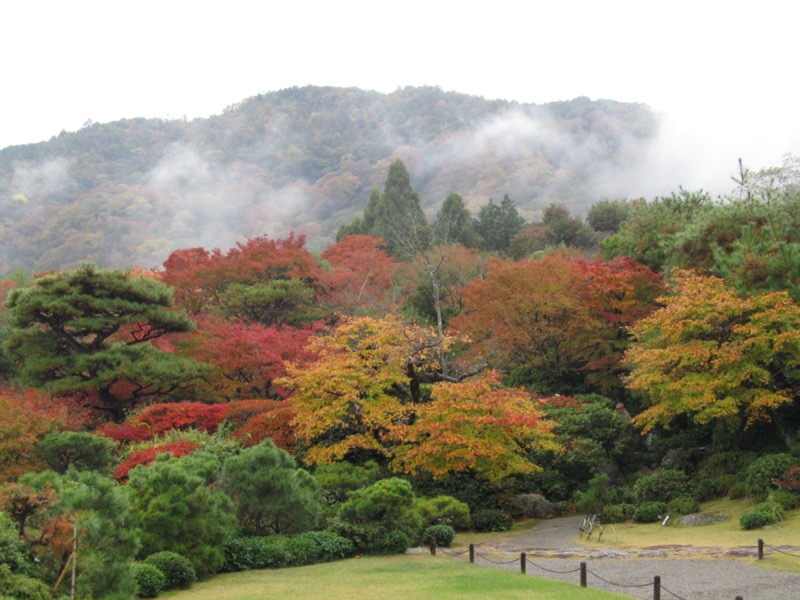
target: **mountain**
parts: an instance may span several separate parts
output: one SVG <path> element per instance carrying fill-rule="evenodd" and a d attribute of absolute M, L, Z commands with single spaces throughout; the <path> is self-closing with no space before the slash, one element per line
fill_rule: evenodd
<path fill-rule="evenodd" d="M 127 119 L 104 124 L 88 123 L 77 132 L 64 132 L 46 142 L 4 148 L 0 155 L 0 274 L 22 267 L 35 271 L 67 268 L 88 260 L 108 267 L 159 266 L 173 249 L 199 246 L 226 249 L 244 238 L 265 234 L 281 238 L 293 231 L 308 236 L 309 247 L 320 250 L 333 241 L 337 229 L 363 210 L 372 187 L 381 187 L 391 162 L 402 158 L 412 176 L 412 184 L 430 218 L 450 191 L 460 193 L 473 214 L 491 198 L 498 200 L 508 193 L 526 219 L 533 220 L 552 202 L 565 204 L 578 215 L 593 203 L 618 192 L 612 183 L 636 167 L 657 133 L 657 120 L 647 105 L 583 98 L 537 105 L 446 92 L 436 87 L 403 88 L 387 95 L 358 89 L 308 86 L 254 96 L 210 118 L 189 120 Z"/>

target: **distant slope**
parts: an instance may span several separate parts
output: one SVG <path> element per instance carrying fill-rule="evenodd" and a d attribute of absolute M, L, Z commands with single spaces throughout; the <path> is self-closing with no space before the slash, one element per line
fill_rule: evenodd
<path fill-rule="evenodd" d="M 431 217 L 449 192 L 459 192 L 473 212 L 491 197 L 499 200 L 507 192 L 529 221 L 551 202 L 565 203 L 576 213 L 615 190 L 606 183 L 636 167 L 639 157 L 656 133 L 656 118 L 646 105 L 583 98 L 541 105 L 529 105 L 446 92 L 434 87 L 402 88 L 388 95 L 351 88 L 308 87 L 288 89 L 250 98 L 212 118 L 187 121 L 136 119 L 89 125 L 74 133 L 63 133 L 47 142 L 0 149 L 0 274 L 22 266 L 35 271 L 64 268 L 89 260 L 108 266 L 158 266 L 173 249 L 197 246 L 228 248 L 243 237 L 264 234 L 283 237 L 291 231 L 308 234 L 310 247 L 321 249 L 333 240 L 336 230 L 363 209 L 372 186 L 381 186 L 390 163 L 400 157 L 411 172 L 414 186 Z"/>

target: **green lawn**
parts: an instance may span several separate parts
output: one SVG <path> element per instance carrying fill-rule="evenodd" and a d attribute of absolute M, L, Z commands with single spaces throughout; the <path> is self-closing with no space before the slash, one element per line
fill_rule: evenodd
<path fill-rule="evenodd" d="M 179 600 L 262 600 L 266 598 L 308 600 L 351 600 L 355 598 L 372 598 L 414 600 L 474 598 L 512 600 L 516 599 L 537 600 L 607 600 L 629 598 L 621 595 L 532 576 L 462 562 L 453 558 L 421 554 L 384 557 L 357 558 L 331 563 L 298 568 L 252 571 L 221 575 L 193 585 L 190 590 L 165 593 L 158 597 Z"/>
<path fill-rule="evenodd" d="M 682 527 L 677 525 L 678 518 L 663 528 L 659 523 L 651 524 L 637 524 L 631 523 L 619 524 L 606 528 L 601 542 L 582 542 L 593 547 L 643 547 L 659 545 L 682 544 L 728 548 L 743 546 L 756 546 L 759 538 L 774 546 L 800 544 L 800 510 L 789 511 L 785 520 L 773 526 L 755 530 L 743 530 L 739 523 L 739 518 L 756 504 L 752 501 L 745 499 L 732 500 L 728 499 L 721 499 L 702 504 L 702 512 L 729 516 L 729 520 L 702 527 Z"/>

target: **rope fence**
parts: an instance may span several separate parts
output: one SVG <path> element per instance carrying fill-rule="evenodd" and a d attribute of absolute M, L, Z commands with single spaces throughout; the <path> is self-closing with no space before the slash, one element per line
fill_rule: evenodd
<path fill-rule="evenodd" d="M 800 558 L 800 555 L 787 552 L 776 547 L 765 543 L 762 539 L 758 539 L 758 560 L 763 560 L 764 556 L 764 548 L 766 547 L 770 549 L 775 552 L 791 557 Z"/>
<path fill-rule="evenodd" d="M 475 544 L 470 544 L 467 549 L 460 551 L 448 551 L 437 547 L 435 542 L 430 544 L 430 553 L 435 556 L 440 549 L 446 556 L 457 557 L 469 553 L 469 562 L 474 564 L 476 557 L 491 564 L 500 565 L 508 565 L 519 561 L 521 574 L 527 574 L 527 565 L 531 565 L 546 572 L 555 574 L 564 575 L 579 573 L 579 583 L 581 587 L 587 587 L 588 574 L 610 586 L 621 588 L 640 588 L 653 587 L 653 600 L 662 600 L 662 591 L 677 600 L 687 600 L 687 599 L 671 591 L 662 585 L 661 576 L 655 575 L 652 582 L 636 584 L 616 582 L 605 578 L 587 568 L 587 562 L 581 562 L 579 567 L 566 570 L 559 570 L 551 569 L 528 559 L 525 552 L 521 552 L 519 559 L 515 558 L 510 560 L 496 560 L 485 554 L 475 551 Z M 763 541 L 759 539 L 759 559 L 763 558 Z M 743 600 L 742 596 L 736 596 L 733 600 Z M 782 551 L 773 548 L 777 553 Z"/>

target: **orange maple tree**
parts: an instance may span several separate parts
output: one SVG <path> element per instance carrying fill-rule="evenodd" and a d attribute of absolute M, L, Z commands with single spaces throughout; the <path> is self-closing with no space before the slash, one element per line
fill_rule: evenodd
<path fill-rule="evenodd" d="M 526 458 L 526 452 L 533 448 L 544 450 L 558 450 L 552 431 L 552 424 L 540 415 L 536 406 L 536 397 L 521 388 L 503 388 L 498 372 L 489 372 L 478 377 L 457 383 L 441 382 L 433 385 L 430 402 L 417 407 L 415 420 L 411 423 L 395 425 L 386 437 L 400 445 L 394 450 L 394 468 L 409 473 L 428 472 L 436 479 L 452 472 L 470 472 L 475 476 L 497 484 L 507 476 L 531 472 L 541 468 Z"/>

